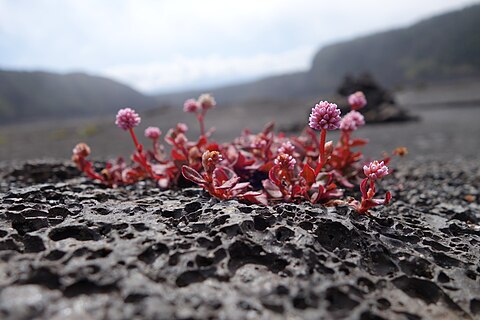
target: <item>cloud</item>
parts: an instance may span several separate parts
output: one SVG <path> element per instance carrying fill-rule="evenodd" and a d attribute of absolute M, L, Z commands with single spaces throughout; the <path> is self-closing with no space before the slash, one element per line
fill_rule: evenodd
<path fill-rule="evenodd" d="M 251 79 L 273 74 L 280 74 L 289 72 L 305 70 L 309 68 L 311 58 L 314 52 L 314 47 L 306 47 L 276 54 L 264 53 L 246 57 L 228 57 L 217 55 L 212 55 L 200 58 L 190 58 L 181 56 L 167 62 L 115 66 L 102 70 L 103 74 L 126 83 L 135 83 L 135 87 L 143 91 L 152 92 L 162 87 L 162 91 L 177 90 L 187 87 L 192 88 L 203 88 L 231 82 Z"/>

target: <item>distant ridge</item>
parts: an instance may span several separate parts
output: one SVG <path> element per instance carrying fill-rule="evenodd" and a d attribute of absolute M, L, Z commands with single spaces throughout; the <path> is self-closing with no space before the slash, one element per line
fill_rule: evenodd
<path fill-rule="evenodd" d="M 43 119 L 47 117 L 63 118 L 75 116 L 84 116 L 108 114 L 115 112 L 118 108 L 126 106 L 134 106 L 139 109 L 154 108 L 159 104 L 154 98 L 144 95 L 125 85 L 103 77 L 93 76 L 82 73 L 60 74 L 44 72 L 30 72 L 4 71 L 0 70 L 0 122 L 22 120 Z"/>
<path fill-rule="evenodd" d="M 273 100 L 311 96 L 334 92 L 345 75 L 362 73 L 367 71 L 384 86 L 394 86 L 468 78 L 480 77 L 480 5 L 473 5 L 463 9 L 436 16 L 419 22 L 409 27 L 374 34 L 330 45 L 319 50 L 313 59 L 310 71 L 269 77 L 257 81 L 224 87 L 170 94 L 158 95 L 159 101 L 179 105 L 184 99 L 198 95 L 202 91 L 213 92 L 220 103 L 233 103 L 253 99 L 260 100 L 264 99 Z"/>
<path fill-rule="evenodd" d="M 308 75 L 310 81 L 317 84 L 319 88 L 332 89 L 336 87 L 345 74 L 368 71 L 385 85 L 392 86 L 413 83 L 442 81 L 450 79 L 480 76 L 480 5 L 474 5 L 460 10 L 447 13 L 424 20 L 409 27 L 375 34 L 339 43 L 325 47 L 318 52 L 313 60 L 311 69 Z"/>

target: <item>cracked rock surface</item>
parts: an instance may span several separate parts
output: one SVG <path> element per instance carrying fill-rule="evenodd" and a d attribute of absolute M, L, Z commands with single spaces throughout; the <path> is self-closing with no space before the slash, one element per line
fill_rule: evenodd
<path fill-rule="evenodd" d="M 308 204 L 279 204 L 267 207 L 243 204 L 236 201 L 219 202 L 195 188 L 178 191 L 162 191 L 146 183 L 124 188 L 107 189 L 84 178 L 69 164 L 55 163 L 26 164 L 15 169 L 4 168 L 0 191 L 0 319 L 350 319 L 480 319 L 480 193 L 480 169 L 474 161 L 441 162 L 409 160 L 398 165 L 398 170 L 381 184 L 393 193 L 393 205 L 374 210 L 371 217 L 359 216 L 348 207 L 327 208 Z"/>

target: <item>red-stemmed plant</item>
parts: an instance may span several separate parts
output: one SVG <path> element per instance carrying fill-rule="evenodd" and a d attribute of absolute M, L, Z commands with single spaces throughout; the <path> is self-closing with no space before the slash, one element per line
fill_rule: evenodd
<path fill-rule="evenodd" d="M 362 214 L 368 213 L 372 207 L 389 204 L 391 196 L 388 191 L 384 199 L 375 199 L 375 181 L 389 173 L 386 165 L 391 158 L 387 157 L 381 162 L 373 162 L 363 167 L 362 171 L 363 153 L 358 149 L 366 144 L 367 140 L 352 137 L 353 132 L 366 123 L 358 110 L 365 106 L 366 98 L 360 91 L 350 96 L 348 100 L 352 110 L 341 119 L 338 105 L 325 101 L 321 101 L 313 107 L 309 119 L 309 127 L 299 136 L 287 136 L 282 133 L 275 133 L 273 123 L 268 124 L 261 132 L 255 134 L 245 129 L 240 137 L 229 143 L 219 144 L 209 140 L 214 129 L 206 131 L 204 121 L 207 111 L 216 105 L 215 99 L 209 94 L 201 95 L 197 100 L 189 99 L 184 103 L 184 111 L 195 114 L 200 127 L 200 137 L 195 141 L 190 141 L 187 136 L 188 127 L 184 124 L 180 123 L 166 133 L 164 140 L 171 147 L 168 154 L 159 140 L 162 132 L 156 127 L 150 127 L 145 130 L 145 136 L 152 140 L 152 150 L 145 150 L 136 137 L 134 129 L 140 122 L 140 118 L 136 112 L 129 108 L 123 109 L 117 114 L 116 123 L 119 127 L 130 132 L 135 148 L 130 167 L 121 157 L 115 163 L 108 163 L 100 173 L 96 172 L 92 163 L 86 159 L 90 153 L 90 148 L 84 144 L 79 144 L 75 147 L 72 159 L 88 177 L 112 187 L 134 183 L 146 179 L 154 180 L 160 187 L 165 189 L 184 185 L 185 181 L 199 185 L 212 196 L 222 200 L 237 199 L 253 203 L 264 204 L 279 202 L 297 202 L 308 201 L 314 204 L 336 205 L 340 203 L 347 203 Z M 351 189 L 360 182 L 362 173 L 367 177 L 359 184 L 362 200 L 341 201 L 345 188 Z M 336 144 L 326 140 L 327 131 L 341 129 L 341 136 Z M 406 149 L 400 149 L 393 154 L 406 154 Z M 319 139 L 315 131 L 320 131 Z"/>

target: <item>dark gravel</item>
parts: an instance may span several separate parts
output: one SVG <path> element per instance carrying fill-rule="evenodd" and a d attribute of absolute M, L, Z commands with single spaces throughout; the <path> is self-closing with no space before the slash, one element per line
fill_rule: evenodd
<path fill-rule="evenodd" d="M 373 211 L 373 217 L 358 216 L 347 207 L 327 208 L 320 206 L 285 204 L 268 207 L 242 204 L 235 201 L 219 202 L 195 188 L 163 192 L 145 183 L 131 188 L 106 189 L 80 177 L 74 167 L 58 163 L 39 163 L 3 170 L 4 177 L 0 186 L 0 319 L 340 319 L 480 319 L 480 212 L 480 171 L 477 161 L 446 162 L 409 160 L 396 165 L 400 168 L 383 184 L 394 194 L 393 205 Z"/>

